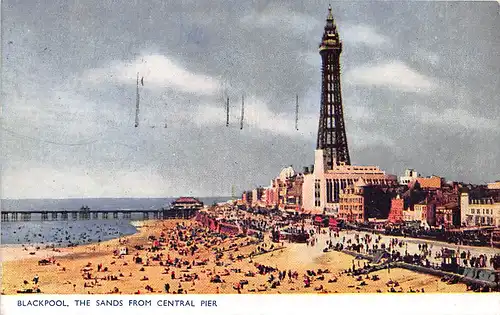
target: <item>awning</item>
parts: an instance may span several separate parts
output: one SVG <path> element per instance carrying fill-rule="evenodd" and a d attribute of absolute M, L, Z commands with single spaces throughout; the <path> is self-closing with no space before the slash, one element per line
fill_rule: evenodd
<path fill-rule="evenodd" d="M 338 222 L 337 221 L 336 219 L 332 218 L 330 218 L 329 221 L 329 226 L 332 227 L 337 227 Z"/>
<path fill-rule="evenodd" d="M 311 210 L 310 213 L 314 215 L 322 215 L 323 213 L 323 211 L 322 210 L 318 210 L 314 209 L 315 210 Z"/>

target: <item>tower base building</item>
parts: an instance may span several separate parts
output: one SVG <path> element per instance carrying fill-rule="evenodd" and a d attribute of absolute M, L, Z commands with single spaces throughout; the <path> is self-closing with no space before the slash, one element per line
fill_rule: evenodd
<path fill-rule="evenodd" d="M 340 195 L 343 190 L 352 186 L 360 180 L 367 186 L 393 187 L 398 185 L 397 177 L 393 175 L 389 175 L 375 166 L 361 166 L 340 164 L 335 166 L 331 169 L 325 170 L 323 154 L 322 150 L 315 150 L 315 158 L 314 171 L 309 174 L 305 174 L 302 194 L 303 196 L 303 211 L 315 214 L 322 214 L 334 216 L 338 216 L 340 203 Z"/>

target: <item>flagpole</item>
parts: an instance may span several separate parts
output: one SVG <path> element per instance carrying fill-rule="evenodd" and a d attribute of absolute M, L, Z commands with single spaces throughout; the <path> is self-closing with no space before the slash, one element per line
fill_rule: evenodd
<path fill-rule="evenodd" d="M 135 123 L 135 127 L 138 127 L 139 125 L 139 106 L 140 102 L 139 89 L 139 82 L 138 75 L 139 77 L 139 72 L 137 72 L 136 85 L 136 110 Z"/>
<path fill-rule="evenodd" d="M 242 104 L 241 115 L 241 119 L 240 130 L 244 129 L 243 128 L 244 114 L 244 95 L 242 95 Z"/>
<path fill-rule="evenodd" d="M 229 126 L 229 97 L 227 97 L 226 110 L 226 126 Z"/>
<path fill-rule="evenodd" d="M 298 128 L 298 112 L 299 108 L 298 99 L 298 93 L 296 96 L 296 117 L 295 126 L 296 130 L 300 130 Z"/>

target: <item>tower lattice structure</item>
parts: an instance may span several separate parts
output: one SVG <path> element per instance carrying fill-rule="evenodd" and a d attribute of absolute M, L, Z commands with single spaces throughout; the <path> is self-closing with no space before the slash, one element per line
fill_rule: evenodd
<path fill-rule="evenodd" d="M 342 51 L 342 45 L 332 13 L 330 6 L 321 43 L 318 48 L 322 59 L 322 87 L 321 104 L 317 143 L 317 149 L 322 149 L 324 153 L 324 162 L 325 170 L 331 170 L 334 165 L 339 165 L 343 163 L 350 166 L 350 159 L 347 141 L 343 112 L 340 77 L 340 55 Z"/>

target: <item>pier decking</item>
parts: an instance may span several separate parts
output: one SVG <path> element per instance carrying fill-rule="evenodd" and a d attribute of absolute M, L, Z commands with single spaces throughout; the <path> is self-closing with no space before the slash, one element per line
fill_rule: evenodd
<path fill-rule="evenodd" d="M 193 209 L 165 209 L 155 210 L 133 209 L 128 209 L 126 210 L 61 210 L 45 211 L 41 210 L 29 211 L 1 211 L 1 222 L 18 221 L 66 221 L 70 219 L 74 221 L 77 220 L 103 220 L 132 219 L 132 214 L 142 214 L 141 219 L 171 219 L 178 218 L 187 219 L 191 218 L 195 215 L 197 210 Z"/>

